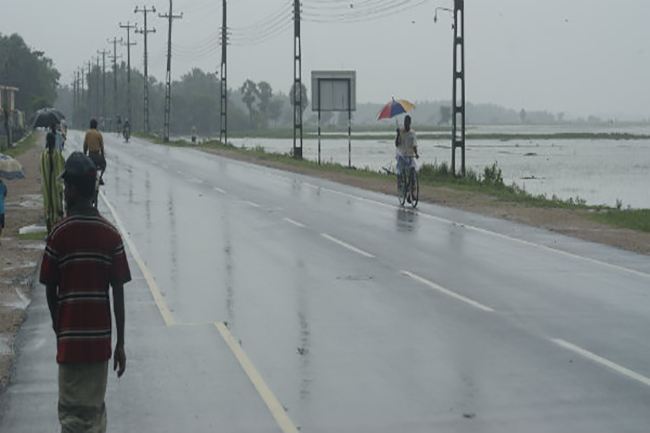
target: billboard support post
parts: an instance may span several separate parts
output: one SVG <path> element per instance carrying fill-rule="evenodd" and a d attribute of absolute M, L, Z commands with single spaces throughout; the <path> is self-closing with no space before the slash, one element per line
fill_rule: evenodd
<path fill-rule="evenodd" d="M 356 71 L 312 71 L 312 111 L 318 111 L 318 164 L 321 164 L 321 111 L 338 112 L 348 112 L 348 167 L 352 167 L 351 161 L 352 121 L 352 111 L 356 111 Z"/>

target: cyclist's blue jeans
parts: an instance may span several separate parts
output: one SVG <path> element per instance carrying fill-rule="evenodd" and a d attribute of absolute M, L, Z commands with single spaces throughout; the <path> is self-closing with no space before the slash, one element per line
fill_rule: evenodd
<path fill-rule="evenodd" d="M 403 173 L 405 168 L 412 167 L 417 170 L 417 165 L 415 159 L 412 157 L 406 156 L 398 153 L 396 156 L 397 164 L 397 174 L 400 175 Z"/>

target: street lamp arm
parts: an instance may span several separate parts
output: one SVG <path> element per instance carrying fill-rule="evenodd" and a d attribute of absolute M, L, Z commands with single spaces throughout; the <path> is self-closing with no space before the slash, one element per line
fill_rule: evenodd
<path fill-rule="evenodd" d="M 435 8 L 434 19 L 434 23 L 438 22 L 437 21 L 437 14 L 438 10 L 441 10 L 446 11 L 452 13 L 454 13 L 454 10 L 449 8 L 443 7 L 437 7 Z"/>

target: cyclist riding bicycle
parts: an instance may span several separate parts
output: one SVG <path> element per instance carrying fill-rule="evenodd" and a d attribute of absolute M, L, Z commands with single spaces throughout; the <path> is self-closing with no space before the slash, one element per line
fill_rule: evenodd
<path fill-rule="evenodd" d="M 411 127 L 411 117 L 407 114 L 404 119 L 404 126 L 397 129 L 397 134 L 395 140 L 396 151 L 397 173 L 399 177 L 403 174 L 405 169 L 409 170 L 406 172 L 410 174 L 410 167 L 417 171 L 417 164 L 415 160 L 419 158 L 417 140 L 415 131 Z M 410 196 L 406 198 L 410 203 Z"/>
<path fill-rule="evenodd" d="M 90 120 L 90 128 L 86 133 L 83 145 L 83 151 L 84 155 L 88 155 L 91 159 L 100 173 L 100 184 L 103 184 L 102 177 L 106 167 L 103 136 L 97 129 L 98 123 L 94 118 Z"/>

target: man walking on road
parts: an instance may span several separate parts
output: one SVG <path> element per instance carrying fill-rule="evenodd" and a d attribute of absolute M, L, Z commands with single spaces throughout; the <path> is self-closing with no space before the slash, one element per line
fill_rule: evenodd
<path fill-rule="evenodd" d="M 48 237 L 40 271 L 40 282 L 46 285 L 47 300 L 54 331 L 57 337 L 57 353 L 59 393 L 58 413 L 62 432 L 106 432 L 106 411 L 104 402 L 108 372 L 108 362 L 111 357 L 111 321 L 109 285 L 113 288 L 113 304 L 117 334 L 113 366 L 119 378 L 124 373 L 126 362 L 124 346 L 124 286 L 131 278 L 122 240 L 118 232 L 90 203 L 95 188 L 96 168 L 92 161 L 80 152 L 73 152 L 65 163 L 65 169 L 60 176 L 64 181 L 64 196 L 68 216 L 55 225 Z"/>

